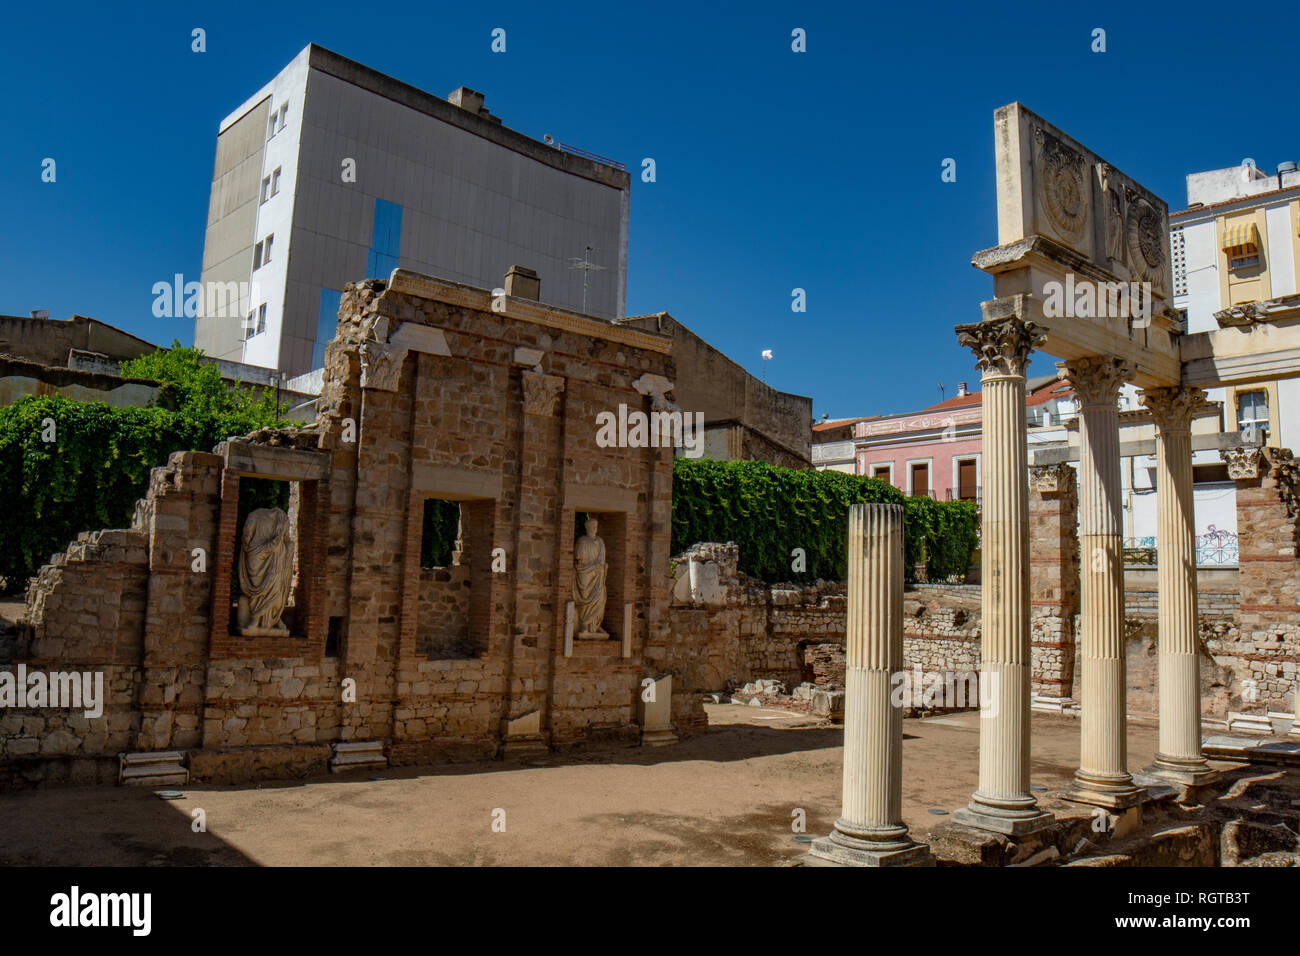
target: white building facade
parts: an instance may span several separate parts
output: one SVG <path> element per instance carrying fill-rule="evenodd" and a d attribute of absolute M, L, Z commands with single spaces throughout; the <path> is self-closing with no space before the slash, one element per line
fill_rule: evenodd
<path fill-rule="evenodd" d="M 346 282 L 387 277 L 398 267 L 481 288 L 501 288 L 507 270 L 517 265 L 539 273 L 541 302 L 612 320 L 625 312 L 630 177 L 619 164 L 532 139 L 506 127 L 484 107 L 482 95 L 462 87 L 443 100 L 314 45 L 310 45 L 270 82 L 225 119 L 219 129 L 203 262 L 202 287 L 238 289 L 238 306 L 204 293 L 196 320 L 195 345 L 214 357 L 277 370 L 292 377 L 322 366 L 324 344 L 333 336 L 340 296 Z M 584 261 L 600 268 L 577 268 Z"/>
<path fill-rule="evenodd" d="M 1249 161 L 1241 165 L 1187 176 L 1188 208 L 1170 215 L 1175 307 L 1185 312 L 1188 333 L 1210 331 L 1220 327 L 1219 314 L 1246 303 L 1265 302 L 1296 294 L 1300 266 L 1300 174 L 1293 163 L 1283 164 L 1276 173 L 1266 174 Z M 1260 435 L 1267 445 L 1300 449 L 1300 379 L 1210 390 L 1209 398 L 1225 403 L 1225 429 Z"/>

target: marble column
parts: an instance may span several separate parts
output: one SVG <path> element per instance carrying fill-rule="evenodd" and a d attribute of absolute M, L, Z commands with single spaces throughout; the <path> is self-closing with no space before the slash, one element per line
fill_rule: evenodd
<path fill-rule="evenodd" d="M 1135 806 L 1146 796 L 1127 770 L 1127 693 L 1120 453 L 1118 398 L 1120 388 L 1133 373 L 1131 365 L 1113 357 L 1096 355 L 1066 362 L 1059 376 L 1070 381 L 1080 402 L 1080 484 L 1079 511 L 1082 678 L 1080 763 L 1065 798 L 1117 810 Z"/>
<path fill-rule="evenodd" d="M 969 805 L 953 814 L 955 822 L 1008 835 L 1021 835 L 1052 824 L 1053 817 L 1039 807 L 1029 788 L 1031 675 L 1030 585 L 1025 386 L 1025 371 L 1031 352 L 1045 337 L 1036 324 L 1012 317 L 956 327 L 959 343 L 974 350 L 982 378 L 983 457 L 984 487 L 981 530 L 982 570 L 982 621 L 980 695 L 979 784 Z"/>
<path fill-rule="evenodd" d="M 899 504 L 855 504 L 850 508 L 848 530 L 848 581 L 842 813 L 830 835 L 813 842 L 808 861 L 811 865 L 877 866 L 934 865 L 927 845 L 913 841 L 902 819 L 902 709 L 891 702 L 891 681 L 903 671 L 904 512 Z"/>
<path fill-rule="evenodd" d="M 1193 786 L 1211 782 L 1218 774 L 1210 768 L 1201 751 L 1201 702 L 1191 436 L 1191 423 L 1198 409 L 1206 404 L 1204 391 L 1197 388 L 1145 389 L 1141 397 L 1157 425 L 1158 695 L 1159 725 L 1157 755 L 1145 772 L 1174 783 Z"/>

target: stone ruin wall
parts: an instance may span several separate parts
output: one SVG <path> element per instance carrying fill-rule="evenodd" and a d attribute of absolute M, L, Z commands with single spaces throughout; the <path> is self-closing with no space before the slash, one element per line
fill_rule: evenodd
<path fill-rule="evenodd" d="M 1203 715 L 1221 721 L 1233 713 L 1293 712 L 1295 680 L 1300 670 L 1300 568 L 1295 544 L 1300 512 L 1300 471 L 1286 450 L 1266 449 L 1236 477 L 1241 558 L 1239 572 L 1201 571 L 1198 590 L 1202 662 Z M 712 692 L 732 689 L 759 679 L 777 679 L 790 689 L 804 682 L 843 686 L 846 615 L 842 583 L 766 585 L 737 572 L 738 553 L 735 545 L 699 544 L 675 558 L 674 587 L 669 615 L 673 628 L 709 650 L 703 685 Z M 1080 700 L 1081 658 L 1075 647 L 1080 630 L 1074 472 L 1067 466 L 1050 466 L 1051 475 L 1035 469 L 1030 492 L 1032 688 L 1042 702 Z M 960 673 L 980 669 L 980 586 L 920 584 L 905 593 L 904 658 L 907 669 Z M 1129 573 L 1125 598 L 1130 714 L 1157 716 L 1157 587 L 1154 573 Z M 1254 680 L 1254 700 L 1247 689 L 1246 680 Z M 692 560 L 696 584 L 690 582 Z"/>
<path fill-rule="evenodd" d="M 336 742 L 381 740 L 390 765 L 493 756 L 511 746 L 510 721 L 537 711 L 541 730 L 520 742 L 541 748 L 640 742 L 638 703 L 643 677 L 673 673 L 672 722 L 679 738 L 704 730 L 702 653 L 686 635 L 669 631 L 667 614 L 672 452 L 667 449 L 604 449 L 595 445 L 595 415 L 621 404 L 647 410 L 655 396 L 632 385 L 672 375 L 667 353 L 640 346 L 640 331 L 591 332 L 590 320 L 524 321 L 492 312 L 487 293 L 408 278 L 405 292 L 371 281 L 348 287 L 330 346 L 317 422 L 307 429 L 267 430 L 207 452 L 178 452 L 154 472 L 130 528 L 84 534 L 31 581 L 23 630 L 0 643 L 0 670 L 103 671 L 107 701 L 102 719 L 52 707 L 0 710 L 0 787 L 116 781 L 121 752 L 184 750 L 191 779 L 225 781 L 322 771 Z M 240 475 L 294 478 L 299 520 L 295 599 L 303 636 L 249 638 L 228 632 L 229 594 Z M 564 606 L 571 590 L 574 517 L 579 510 L 617 513 L 600 531 L 610 548 L 609 642 L 575 642 L 571 656 L 564 656 Z M 460 497 L 474 549 L 468 565 L 435 571 L 418 565 L 423 497 Z M 450 354 L 390 345 L 395 329 L 436 328 Z M 449 612 L 466 612 L 475 643 L 437 624 Z M 622 606 L 615 597 L 632 603 L 631 655 L 622 654 Z M 490 573 L 492 547 L 505 547 L 510 573 Z M 207 574 L 191 570 L 196 547 L 207 555 Z M 344 680 L 355 681 L 356 701 L 344 701 Z M 348 422 L 355 423 L 356 441 L 342 438 Z M 546 374 L 530 370 L 545 355 Z"/>

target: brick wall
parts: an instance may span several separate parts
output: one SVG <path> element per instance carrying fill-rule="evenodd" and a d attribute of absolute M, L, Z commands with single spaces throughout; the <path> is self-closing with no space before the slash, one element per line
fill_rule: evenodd
<path fill-rule="evenodd" d="M 557 748 L 640 742 L 636 705 L 643 678 L 674 674 L 673 717 L 678 737 L 703 730 L 701 658 L 688 634 L 671 632 L 668 611 L 672 449 L 600 447 L 596 415 L 672 400 L 668 339 L 515 300 L 499 313 L 485 292 L 400 273 L 392 285 L 374 280 L 347 287 L 337 335 L 328 347 L 318 419 L 306 429 L 265 430 L 202 452 L 179 453 L 155 472 L 130 529 L 84 535 L 33 580 L 22 638 L 7 637 L 4 667 L 73 666 L 106 671 L 112 696 L 101 720 L 50 710 L 0 711 L 0 786 L 102 777 L 123 751 L 182 749 L 197 779 L 228 780 L 322 770 L 336 741 L 380 740 L 394 764 L 494 755 L 503 746 L 506 721 L 539 711 L 544 743 Z M 293 482 L 296 551 L 291 634 L 251 638 L 238 630 L 231 591 L 240 482 L 249 476 Z M 574 516 L 598 514 L 609 554 L 608 640 L 579 642 L 565 655 L 565 606 L 572 596 Z M 436 571 L 418 566 L 423 500 L 432 497 L 461 501 L 467 554 L 461 566 Z"/>

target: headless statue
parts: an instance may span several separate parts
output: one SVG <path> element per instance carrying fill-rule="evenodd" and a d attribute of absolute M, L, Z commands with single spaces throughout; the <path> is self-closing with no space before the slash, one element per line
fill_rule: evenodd
<path fill-rule="evenodd" d="M 607 599 L 606 582 L 607 567 L 605 543 L 597 535 L 598 522 L 594 516 L 588 516 L 584 526 L 587 533 L 577 541 L 574 550 L 575 562 L 573 596 L 577 629 L 580 637 L 597 638 L 607 638 L 608 634 L 601 628 Z"/>
<path fill-rule="evenodd" d="M 283 625 L 281 618 L 289 599 L 293 573 L 288 517 L 281 509 L 257 509 L 248 515 L 243 528 L 239 570 L 238 626 L 242 632 L 288 634 L 288 628 Z"/>

